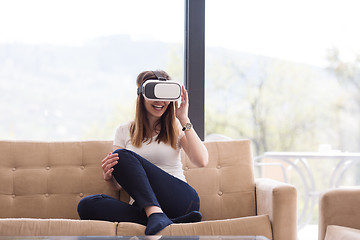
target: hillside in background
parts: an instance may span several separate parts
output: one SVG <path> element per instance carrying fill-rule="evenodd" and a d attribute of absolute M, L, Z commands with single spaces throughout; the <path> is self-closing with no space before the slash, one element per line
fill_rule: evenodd
<path fill-rule="evenodd" d="M 114 104 L 125 100 L 134 99 L 136 90 L 135 81 L 137 75 L 140 71 L 161 68 L 165 68 L 168 61 L 170 48 L 178 48 L 178 46 L 159 42 L 136 42 L 125 36 L 114 36 L 95 40 L 78 47 L 16 44 L 0 45 L 0 138 L 41 139 L 75 139 L 81 137 L 87 129 L 89 123 L 95 122 L 104 123 L 113 112 Z M 126 101 L 121 104 L 131 104 Z"/>

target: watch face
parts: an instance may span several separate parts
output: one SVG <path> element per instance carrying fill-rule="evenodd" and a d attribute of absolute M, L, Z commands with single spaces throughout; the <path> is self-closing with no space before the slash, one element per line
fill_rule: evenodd
<path fill-rule="evenodd" d="M 192 124 L 190 123 L 186 123 L 185 126 L 184 126 L 186 130 L 190 130 L 192 126 Z"/>

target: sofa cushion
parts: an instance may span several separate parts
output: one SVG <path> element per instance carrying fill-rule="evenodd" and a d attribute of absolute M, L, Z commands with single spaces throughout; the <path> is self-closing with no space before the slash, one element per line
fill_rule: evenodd
<path fill-rule="evenodd" d="M 204 220 L 214 220 L 234 218 L 256 215 L 255 192 L 255 187 L 251 149 L 249 140 L 232 140 L 234 141 L 212 142 L 204 142 L 209 152 L 209 164 L 204 168 L 199 168 L 192 164 L 188 157 L 182 152 L 183 167 L 185 176 L 189 184 L 197 190 L 201 201 L 200 208 Z"/>
<path fill-rule="evenodd" d="M 326 233 L 325 240 L 347 240 L 360 239 L 360 230 L 357 229 L 340 226 L 333 225 L 329 225 L 327 228 Z"/>
<path fill-rule="evenodd" d="M 20 218 L 4 218 L 0 220 L 0 236 L 107 236 L 116 236 L 116 223 L 108 222 L 104 221 L 80 220 L 58 219 L 42 219 Z"/>
<path fill-rule="evenodd" d="M 117 235 L 120 236 L 141 236 L 145 235 L 145 232 L 146 226 L 140 224 L 128 222 L 119 222 L 117 228 Z"/>
<path fill-rule="evenodd" d="M 208 235 L 244 235 L 242 236 L 251 235 L 264 236 L 268 238 L 268 239 L 272 239 L 272 235 L 271 224 L 269 218 L 265 215 L 260 216 L 256 216 L 223 220 L 213 220 L 196 223 L 173 224 L 167 227 L 157 234 L 159 235 L 172 236 Z M 139 224 L 122 222 L 118 224 L 117 231 L 117 235 L 122 236 L 137 236 L 144 235 L 145 230 L 145 226 Z"/>
<path fill-rule="evenodd" d="M 160 232 L 159 235 L 185 236 L 188 235 L 225 235 L 254 236 L 264 236 L 268 238 L 268 239 L 272 239 L 272 233 L 271 224 L 269 218 L 265 215 L 260 216 L 255 216 L 222 220 L 212 220 L 196 223 L 177 224 L 173 224 L 169 226 Z"/>

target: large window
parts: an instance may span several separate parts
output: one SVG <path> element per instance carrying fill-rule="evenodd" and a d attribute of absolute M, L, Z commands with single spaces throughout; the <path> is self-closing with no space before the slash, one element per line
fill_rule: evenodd
<path fill-rule="evenodd" d="M 65 140 L 112 139 L 114 129 L 118 124 L 132 119 L 136 95 L 136 87 L 135 82 L 137 74 L 144 70 L 165 69 L 176 81 L 183 82 L 184 1 L 146 0 L 121 1 L 115 0 L 31 0 L 0 1 L 0 139 L 31 140 Z"/>
<path fill-rule="evenodd" d="M 333 156 L 338 153 L 351 152 L 360 152 L 360 35 L 357 25 L 360 21 L 359 2 L 355 0 L 318 0 L 314 1 L 306 0 L 293 1 L 283 0 L 255 0 L 249 1 L 227 0 L 206 0 L 206 74 L 205 127 L 207 139 L 231 138 L 236 139 L 250 139 L 253 144 L 254 158 L 267 152 L 312 152 Z M 305 162 L 303 156 L 300 161 L 292 162 L 294 165 L 285 164 L 285 168 L 276 170 L 272 169 L 258 173 L 264 177 L 279 177 L 284 171 L 289 173 L 289 181 L 297 186 L 299 199 L 299 224 L 309 223 L 316 224 L 318 194 L 329 187 L 333 169 L 340 166 L 336 158 L 309 159 Z M 343 168 L 342 177 L 338 182 L 338 186 L 360 184 L 358 163 L 353 162 Z M 279 166 L 275 159 L 265 159 L 261 166 Z M 310 218 L 302 214 L 312 205 Z M 303 163 L 307 169 L 301 169 L 297 172 L 295 168 Z M 313 179 L 307 175 L 309 168 L 313 175 Z M 312 181 L 307 185 L 301 183 Z M 316 190 L 311 187 L 316 184 Z"/>

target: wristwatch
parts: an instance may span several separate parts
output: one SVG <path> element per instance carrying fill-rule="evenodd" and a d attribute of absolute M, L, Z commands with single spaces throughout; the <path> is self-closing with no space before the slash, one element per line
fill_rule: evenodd
<path fill-rule="evenodd" d="M 187 123 L 183 126 L 182 131 L 188 131 L 192 128 L 192 124 L 189 122 Z"/>

